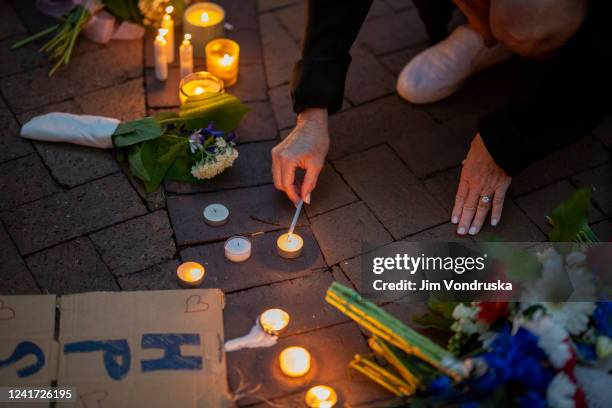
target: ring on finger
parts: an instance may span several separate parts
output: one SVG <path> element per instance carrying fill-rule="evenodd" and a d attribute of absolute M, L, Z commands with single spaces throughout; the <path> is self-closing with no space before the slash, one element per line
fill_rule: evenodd
<path fill-rule="evenodd" d="M 492 196 L 490 195 L 483 195 L 481 196 L 481 200 L 484 204 L 488 204 L 491 203 L 492 199 Z"/>

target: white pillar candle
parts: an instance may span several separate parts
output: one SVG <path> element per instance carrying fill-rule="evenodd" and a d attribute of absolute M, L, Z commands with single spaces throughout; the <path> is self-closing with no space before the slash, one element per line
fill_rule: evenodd
<path fill-rule="evenodd" d="M 220 226 L 225 224 L 229 216 L 229 212 L 228 208 L 221 204 L 211 204 L 204 208 L 203 213 L 204 218 L 206 223 L 212 226 Z"/>
<path fill-rule="evenodd" d="M 167 80 L 168 76 L 167 53 L 167 48 L 166 50 L 167 42 L 164 36 L 168 32 L 164 29 L 159 29 L 158 34 L 155 39 L 154 44 L 155 73 L 156 78 L 161 81 Z"/>
<path fill-rule="evenodd" d="M 250 258 L 252 245 L 249 239 L 245 237 L 241 236 L 233 236 L 228 239 L 225 243 L 224 247 L 225 251 L 225 255 L 227 259 L 233 262 L 243 262 Z"/>
<path fill-rule="evenodd" d="M 185 77 L 193 72 L 193 47 L 190 42 L 191 34 L 185 34 L 181 45 L 179 49 L 180 63 L 180 75 L 181 79 Z"/>
<path fill-rule="evenodd" d="M 173 5 L 165 8 L 165 13 L 162 19 L 161 28 L 167 30 L 167 34 L 165 36 L 167 43 L 166 47 L 167 51 L 167 61 L 169 64 L 174 62 L 175 57 L 174 52 L 174 41 L 175 43 L 174 34 L 174 22 L 171 15 L 174 9 Z"/>

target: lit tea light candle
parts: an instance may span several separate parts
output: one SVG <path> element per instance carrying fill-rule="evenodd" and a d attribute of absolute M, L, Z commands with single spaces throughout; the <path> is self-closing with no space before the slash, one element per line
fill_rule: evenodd
<path fill-rule="evenodd" d="M 304 243 L 302 237 L 295 233 L 285 233 L 280 236 L 277 240 L 277 249 L 280 256 L 284 258 L 290 259 L 294 259 L 300 256 L 303 248 Z"/>
<path fill-rule="evenodd" d="M 184 19 L 184 32 L 192 33 L 192 39 L 194 46 L 194 55 L 201 57 L 205 56 L 204 48 L 208 42 L 216 38 L 224 37 L 225 33 L 224 26 L 225 12 L 223 8 L 216 4 L 208 2 L 200 2 L 192 5 L 185 10 Z"/>
<path fill-rule="evenodd" d="M 171 15 L 174 10 L 174 6 L 169 6 L 165 8 L 165 13 L 162 19 L 161 28 L 167 30 L 167 34 L 165 36 L 167 43 L 166 47 L 167 53 L 167 63 L 174 63 L 174 41 L 175 43 L 174 34 L 174 22 Z"/>
<path fill-rule="evenodd" d="M 228 239 L 225 243 L 224 247 L 225 253 L 226 258 L 231 261 L 236 263 L 245 261 L 250 258 L 252 246 L 250 241 L 248 238 L 241 236 L 233 236 Z"/>
<path fill-rule="evenodd" d="M 281 352 L 279 358 L 281 371 L 286 375 L 292 377 L 299 377 L 305 375 L 310 370 L 311 360 L 310 353 L 305 348 L 292 346 L 285 349 Z"/>
<path fill-rule="evenodd" d="M 185 77 L 193 72 L 193 47 L 191 44 L 191 34 L 185 34 L 182 42 L 179 48 L 180 66 L 180 75 L 181 79 Z"/>
<path fill-rule="evenodd" d="M 167 46 L 167 41 L 165 37 L 167 33 L 167 29 L 160 28 L 156 37 L 154 41 L 154 49 L 155 71 L 155 75 L 158 80 L 163 81 L 167 79 L 168 75 Z"/>
<path fill-rule="evenodd" d="M 181 285 L 185 287 L 196 287 L 201 285 L 203 281 L 205 274 L 205 270 L 204 266 L 196 262 L 185 262 L 180 265 L 177 269 L 177 276 Z"/>
<path fill-rule="evenodd" d="M 200 71 L 188 75 L 181 80 L 179 86 L 179 98 L 182 106 L 189 96 L 199 95 L 208 92 L 220 93 L 224 91 L 223 81 L 206 71 Z"/>
<path fill-rule="evenodd" d="M 223 38 L 210 41 L 206 46 L 206 58 L 207 70 L 224 81 L 224 86 L 228 87 L 233 85 L 237 82 L 238 72 L 239 54 L 240 48 L 238 44 L 232 40 Z"/>
<path fill-rule="evenodd" d="M 206 223 L 212 226 L 219 226 L 224 225 L 227 221 L 229 216 L 229 212 L 228 208 L 221 204 L 210 204 L 204 208 L 203 213 L 204 219 Z"/>
<path fill-rule="evenodd" d="M 288 313 L 281 309 L 274 308 L 276 309 L 269 309 L 263 312 L 260 316 L 259 321 L 260 325 L 265 332 L 272 335 L 278 335 L 282 330 L 286 328 L 289 323 L 290 318 Z"/>
<path fill-rule="evenodd" d="M 336 391 L 332 387 L 322 385 L 318 385 L 313 387 L 308 390 L 305 396 L 305 401 L 307 406 L 311 408 L 333 408 L 336 404 L 338 399 Z"/>

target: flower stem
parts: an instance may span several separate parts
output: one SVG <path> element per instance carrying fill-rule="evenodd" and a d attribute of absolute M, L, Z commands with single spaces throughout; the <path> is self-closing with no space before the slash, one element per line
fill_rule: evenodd
<path fill-rule="evenodd" d="M 47 28 L 12 45 L 11 49 L 13 50 L 24 46 L 46 35 L 51 33 L 59 28 L 59 24 L 57 24 Z"/>

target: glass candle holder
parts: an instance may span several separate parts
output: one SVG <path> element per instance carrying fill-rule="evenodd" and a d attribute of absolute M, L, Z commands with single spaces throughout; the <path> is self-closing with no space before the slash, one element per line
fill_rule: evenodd
<path fill-rule="evenodd" d="M 181 105 L 184 103 L 189 96 L 199 95 L 205 92 L 211 92 L 220 93 L 224 91 L 224 82 L 207 71 L 200 71 L 188 75 L 181 80 L 179 84 L 179 97 Z"/>
<path fill-rule="evenodd" d="M 318 385 L 313 387 L 308 390 L 305 396 L 305 401 L 307 406 L 311 408 L 331 408 L 335 406 L 337 402 L 338 398 L 336 391 L 331 387 L 323 385 Z"/>
<path fill-rule="evenodd" d="M 210 41 L 206 46 L 206 65 L 209 72 L 223 80 L 225 87 L 229 87 L 235 84 L 237 80 L 238 74 L 239 53 L 240 49 L 238 43 L 229 39 L 223 38 Z"/>
<path fill-rule="evenodd" d="M 192 41 L 194 45 L 194 55 L 198 57 L 205 57 L 205 52 L 204 48 L 208 42 L 216 38 L 220 38 L 224 36 L 225 32 L 224 28 L 225 12 L 223 8 L 215 3 L 207 2 L 199 2 L 192 5 L 185 10 L 183 21 L 184 28 L 182 32 L 192 34 Z"/>

